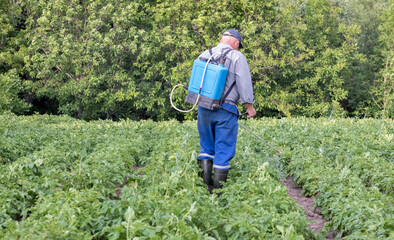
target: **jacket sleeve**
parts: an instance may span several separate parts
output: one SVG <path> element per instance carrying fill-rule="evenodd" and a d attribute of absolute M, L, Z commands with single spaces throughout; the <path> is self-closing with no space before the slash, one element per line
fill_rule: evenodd
<path fill-rule="evenodd" d="M 253 87 L 252 84 L 251 75 L 249 69 L 248 64 L 244 55 L 242 53 L 241 55 L 237 60 L 235 66 L 235 72 L 234 70 L 235 75 L 236 83 L 240 97 L 239 102 L 242 103 L 254 103 Z"/>

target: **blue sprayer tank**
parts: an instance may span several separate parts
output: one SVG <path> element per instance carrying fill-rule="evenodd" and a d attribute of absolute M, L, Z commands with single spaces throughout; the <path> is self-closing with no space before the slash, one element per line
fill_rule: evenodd
<path fill-rule="evenodd" d="M 227 76 L 228 69 L 222 65 L 209 64 L 206 71 L 202 88 L 201 95 L 212 99 L 219 100 L 222 96 Z M 193 66 L 188 88 L 188 91 L 194 93 L 198 94 L 200 89 L 201 82 L 206 63 L 206 61 L 198 60 L 194 60 Z"/>
<path fill-rule="evenodd" d="M 205 67 L 208 62 L 200 60 L 194 60 L 194 61 L 191 75 L 188 88 L 188 93 L 185 99 L 186 102 L 190 103 L 195 104 L 198 98 L 198 94 L 200 93 L 201 95 L 198 101 L 198 106 L 200 106 L 212 110 L 217 109 L 221 104 L 221 99 L 225 85 L 228 72 L 228 69 L 224 65 L 218 64 L 208 63 L 201 90 L 201 94 L 200 91 L 200 87 Z"/>

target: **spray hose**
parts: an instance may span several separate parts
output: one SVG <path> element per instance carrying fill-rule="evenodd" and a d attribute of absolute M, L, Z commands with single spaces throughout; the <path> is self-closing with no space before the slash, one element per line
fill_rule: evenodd
<path fill-rule="evenodd" d="M 175 85 L 171 91 L 170 96 L 170 102 L 173 108 L 178 111 L 184 113 L 190 112 L 196 107 L 198 103 L 200 98 L 205 75 L 208 65 L 212 58 L 216 55 L 221 55 L 221 53 L 219 52 L 217 52 L 215 53 L 209 57 L 205 66 L 201 81 L 199 92 L 197 97 L 196 101 L 191 109 L 187 110 L 178 109 L 173 103 L 172 98 L 173 93 L 176 88 L 181 86 L 186 89 L 188 88 L 182 84 L 179 84 Z"/>

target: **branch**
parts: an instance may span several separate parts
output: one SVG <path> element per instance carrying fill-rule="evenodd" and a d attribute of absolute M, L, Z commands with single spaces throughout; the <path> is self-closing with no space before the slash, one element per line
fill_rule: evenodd
<path fill-rule="evenodd" d="M 378 104 L 373 95 L 371 95 L 372 98 L 375 103 L 379 108 L 380 109 L 382 110 L 382 107 Z"/>
<path fill-rule="evenodd" d="M 388 54 L 386 62 L 386 64 L 385 68 L 388 69 L 390 57 L 390 54 Z M 384 93 L 384 97 L 386 94 L 386 90 L 387 76 L 385 76 L 384 79 L 384 87 L 385 85 Z M 389 53 L 391 53 L 392 49 L 391 47 Z"/>
<path fill-rule="evenodd" d="M 76 81 L 69 73 L 65 73 L 69 78 L 75 81 Z M 63 71 L 60 67 L 56 65 L 56 67 L 59 71 Z"/>

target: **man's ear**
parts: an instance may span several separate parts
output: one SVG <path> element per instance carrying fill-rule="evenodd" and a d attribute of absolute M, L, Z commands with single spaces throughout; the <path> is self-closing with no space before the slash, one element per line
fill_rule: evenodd
<path fill-rule="evenodd" d="M 237 41 L 235 43 L 236 48 L 239 49 L 239 43 L 241 42 Z"/>

